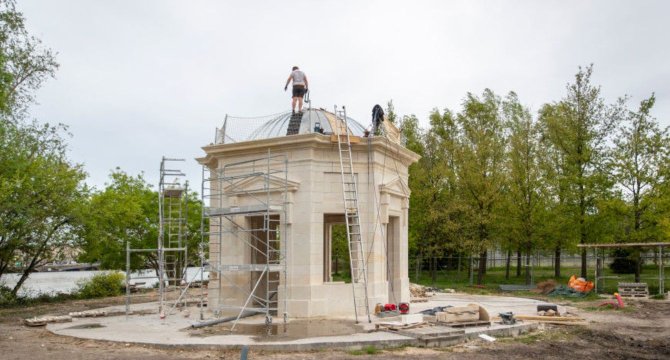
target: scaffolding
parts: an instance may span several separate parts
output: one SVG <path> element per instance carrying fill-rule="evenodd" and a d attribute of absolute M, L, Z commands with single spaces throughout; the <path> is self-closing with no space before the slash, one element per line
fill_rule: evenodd
<path fill-rule="evenodd" d="M 213 170 L 203 165 L 202 199 L 203 203 L 202 221 L 203 227 L 203 242 L 210 243 L 210 293 L 216 293 L 214 288 L 218 289 L 218 306 L 213 309 L 217 317 L 226 312 L 235 318 L 231 331 L 235 328 L 240 318 L 262 313 L 268 326 L 272 321 L 272 317 L 282 313 L 285 323 L 287 318 L 286 305 L 286 244 L 287 240 L 286 211 L 288 184 L 288 160 L 286 156 L 273 154 L 268 150 L 267 156 L 228 164 Z"/>
<path fill-rule="evenodd" d="M 176 159 L 163 157 L 161 161 L 158 194 L 158 213 L 159 218 L 157 244 L 156 248 L 146 249 L 131 248 L 129 243 L 126 244 L 126 314 L 130 313 L 130 300 L 133 287 L 146 281 L 157 279 L 158 289 L 158 310 L 161 317 L 167 316 L 178 306 L 185 306 L 188 302 L 185 297 L 190 287 L 200 279 L 199 285 L 204 287 L 204 251 L 199 251 L 200 266 L 196 274 L 189 276 L 187 272 L 188 260 L 187 231 L 188 209 L 188 184 L 186 180 L 182 186 L 179 180 L 187 175 L 180 170 L 168 168 L 167 164 L 186 161 L 182 159 Z M 132 255 L 144 253 L 144 257 L 153 261 L 157 271 L 157 276 L 141 273 L 133 275 L 131 268 Z M 201 292 L 200 300 L 201 316 L 202 312 L 204 292 Z"/>

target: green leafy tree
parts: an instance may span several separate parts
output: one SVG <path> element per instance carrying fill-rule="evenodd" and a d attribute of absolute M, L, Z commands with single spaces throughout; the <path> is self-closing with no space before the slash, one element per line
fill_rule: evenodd
<path fill-rule="evenodd" d="M 540 166 L 539 130 L 528 109 L 523 107 L 514 93 L 510 93 L 503 105 L 509 137 L 507 160 L 508 174 L 508 216 L 505 222 L 509 236 L 513 239 L 517 239 L 518 252 L 517 272 L 520 272 L 521 248 L 526 256 L 525 273 L 526 283 L 530 285 L 530 257 L 534 247 L 537 242 L 538 230 L 541 225 L 540 218 L 545 196 L 544 180 Z"/>
<path fill-rule="evenodd" d="M 386 114 L 386 118 L 389 122 L 394 123 L 396 123 L 398 117 L 395 111 L 394 105 L 392 99 L 387 102 Z"/>
<path fill-rule="evenodd" d="M 22 14 L 16 10 L 15 1 L 9 0 L 0 0 L 0 116 L 4 119 L 19 119 L 24 116 L 28 105 L 33 101 L 33 93 L 47 78 L 52 77 L 58 67 L 53 52 L 49 49 L 43 47 L 40 40 L 29 34 L 25 28 L 25 20 Z"/>
<path fill-rule="evenodd" d="M 81 237 L 85 239 L 81 259 L 90 262 L 99 262 L 104 269 L 125 269 L 126 257 L 126 244 L 135 249 L 156 249 L 158 245 L 159 211 L 158 206 L 159 196 L 145 180 L 142 175 L 132 176 L 117 168 L 110 175 L 110 181 L 103 190 L 93 194 L 90 200 Z M 187 196 L 187 210 L 184 237 L 189 249 L 188 264 L 199 264 L 200 221 L 201 205 L 195 193 L 189 192 Z M 158 270 L 157 252 L 144 252 L 131 258 L 131 269 L 136 270 L 148 267 Z"/>
<path fill-rule="evenodd" d="M 156 248 L 158 235 L 158 196 L 145 181 L 142 175 L 134 176 L 129 175 L 117 168 L 110 175 L 110 181 L 103 190 L 93 194 L 88 205 L 87 215 L 84 221 L 85 226 L 82 236 L 85 240 L 82 260 L 92 262 L 99 262 L 104 269 L 125 269 L 125 251 L 127 242 L 131 248 L 142 249 Z M 140 269 L 148 265 L 157 269 L 156 255 L 147 253 L 145 258 L 133 257 L 131 269 Z"/>
<path fill-rule="evenodd" d="M 21 276 L 11 292 L 15 295 L 32 272 L 38 267 L 61 256 L 60 251 L 75 244 L 76 219 L 86 191 L 82 182 L 86 176 L 80 166 L 69 162 L 66 156 L 66 145 L 62 134 L 67 130 L 65 126 L 42 125 L 25 121 L 26 110 L 33 100 L 33 93 L 46 78 L 53 76 L 57 66 L 51 51 L 42 47 L 39 40 L 29 35 L 25 28 L 23 15 L 16 10 L 14 1 L 0 1 L 0 277 L 10 269 L 21 271 Z"/>
<path fill-rule="evenodd" d="M 77 214 L 84 199 L 85 189 L 83 183 L 85 175 L 80 166 L 70 164 L 65 156 L 66 146 L 60 134 L 64 127 L 54 127 L 32 123 L 24 125 L 7 122 L 0 122 L 0 277 L 17 263 L 22 275 L 12 291 L 14 296 L 28 277 L 38 267 L 59 257 L 59 251 L 68 245 L 73 245 Z"/>
<path fill-rule="evenodd" d="M 466 225 L 469 229 L 466 244 L 479 254 L 479 269 L 477 279 L 477 284 L 482 284 L 486 270 L 487 250 L 494 243 L 492 238 L 498 220 L 496 211 L 501 202 L 501 192 L 505 184 L 505 175 L 504 170 L 506 139 L 505 138 L 501 99 L 490 90 L 486 89 L 481 98 L 469 93 L 463 104 L 463 110 L 456 116 L 459 134 L 455 152 L 455 164 L 460 190 L 466 209 Z"/>
<path fill-rule="evenodd" d="M 654 219 L 654 197 L 650 195 L 660 186 L 662 179 L 661 168 L 668 152 L 668 141 L 667 130 L 663 131 L 659 128 L 657 121 L 649 115 L 655 103 L 655 97 L 652 93 L 651 97 L 642 101 L 638 111 L 629 111 L 624 124 L 618 128 L 613 138 L 614 147 L 610 153 L 610 168 L 617 185 L 622 189 L 624 198 L 629 204 L 630 216 L 623 216 L 624 222 L 630 223 L 626 241 L 633 242 L 643 242 L 657 239 L 656 226 L 658 219 Z M 640 253 L 638 249 L 634 254 L 636 263 L 635 270 L 635 281 L 639 282 L 641 269 Z"/>
<path fill-rule="evenodd" d="M 540 113 L 543 123 L 543 137 L 554 147 L 561 162 L 560 174 L 563 178 L 560 184 L 561 195 L 565 196 L 561 204 L 561 209 L 569 211 L 573 224 L 578 231 L 576 242 L 583 244 L 596 239 L 589 229 L 591 215 L 595 213 L 597 200 L 604 197 L 611 187 L 604 166 L 608 137 L 616 127 L 621 118 L 622 112 L 621 102 L 610 106 L 606 105 L 600 93 L 600 88 L 591 84 L 592 65 L 580 70 L 575 76 L 575 82 L 568 85 L 566 97 L 558 103 L 545 105 Z M 581 250 L 581 277 L 587 277 L 586 249 Z"/>

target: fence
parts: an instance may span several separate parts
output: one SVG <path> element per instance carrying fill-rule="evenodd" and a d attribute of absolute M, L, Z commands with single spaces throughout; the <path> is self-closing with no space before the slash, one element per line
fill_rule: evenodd
<path fill-rule="evenodd" d="M 580 276 L 581 270 L 581 255 L 566 255 L 560 257 L 560 276 L 556 276 L 556 257 L 537 254 L 531 256 L 528 268 L 526 265 L 526 257 L 508 256 L 501 256 L 497 254 L 486 258 L 486 271 L 483 277 L 483 284 L 488 285 L 512 284 L 517 285 L 526 284 L 526 267 L 528 269 L 530 284 L 535 284 L 544 280 L 553 279 L 558 283 L 566 284 L 571 275 Z M 457 288 L 465 286 L 472 286 L 477 282 L 479 267 L 479 257 L 452 256 L 431 258 L 421 257 L 409 258 L 409 275 L 412 282 L 443 288 Z M 664 284 L 668 284 L 668 269 L 670 265 L 670 256 L 663 254 L 662 260 L 657 253 L 646 253 L 641 255 L 642 262 L 640 282 L 646 282 L 649 286 L 650 294 L 662 293 L 665 289 Z M 609 293 L 616 291 L 618 282 L 634 282 L 635 278 L 634 273 L 618 273 L 612 270 L 610 266 L 615 260 L 624 263 L 632 261 L 630 257 L 619 257 L 607 255 L 599 255 L 603 265 L 598 276 L 598 291 Z M 595 255 L 587 255 L 587 280 L 595 279 L 597 261 Z"/>

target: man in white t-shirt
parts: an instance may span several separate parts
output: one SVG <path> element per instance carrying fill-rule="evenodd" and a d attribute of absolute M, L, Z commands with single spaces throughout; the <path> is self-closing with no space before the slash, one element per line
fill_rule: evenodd
<path fill-rule="evenodd" d="M 299 113 L 302 113 L 303 102 L 303 98 L 305 94 L 308 90 L 308 81 L 306 75 L 296 66 L 294 66 L 291 73 L 288 78 L 284 90 L 286 91 L 290 82 L 293 81 L 292 98 L 292 110 L 294 114 L 295 112 L 296 103 L 298 103 L 298 108 Z"/>

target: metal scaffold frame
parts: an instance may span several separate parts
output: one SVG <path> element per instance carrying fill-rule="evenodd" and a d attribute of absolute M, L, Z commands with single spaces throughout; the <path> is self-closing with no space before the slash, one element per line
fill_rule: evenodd
<path fill-rule="evenodd" d="M 256 314 L 265 314 L 266 325 L 272 323 L 272 316 L 283 312 L 284 323 L 287 317 L 286 306 L 286 247 L 288 236 L 286 222 L 286 206 L 288 199 L 288 160 L 286 156 L 273 154 L 268 150 L 267 156 L 225 165 L 215 170 L 203 165 L 203 181 L 202 190 L 203 204 L 202 223 L 209 221 L 207 228 L 203 225 L 203 242 L 210 243 L 210 273 L 214 275 L 211 281 L 218 281 L 218 307 L 213 309 L 218 316 L 223 312 L 233 312 L 235 319 L 231 329 L 235 328 L 240 318 Z"/>
<path fill-rule="evenodd" d="M 137 249 L 131 248 L 129 243 L 126 244 L 126 314 L 130 313 L 131 286 L 133 281 L 155 279 L 155 276 L 141 275 L 133 276 L 130 267 L 132 254 L 139 253 L 154 253 L 158 270 L 158 299 L 159 313 L 161 317 L 167 316 L 180 304 L 185 305 L 187 301 L 184 297 L 199 274 L 195 274 L 189 281 L 186 270 L 188 265 L 187 229 L 188 211 L 188 182 L 180 183 L 179 179 L 187 175 L 180 170 L 168 168 L 167 163 L 182 162 L 186 160 L 163 157 L 161 161 L 158 194 L 158 214 L 159 218 L 157 244 L 157 248 L 147 249 Z M 200 248 L 200 286 L 204 287 L 204 252 Z M 201 318 L 203 305 L 204 292 L 201 291 L 200 298 Z"/>

